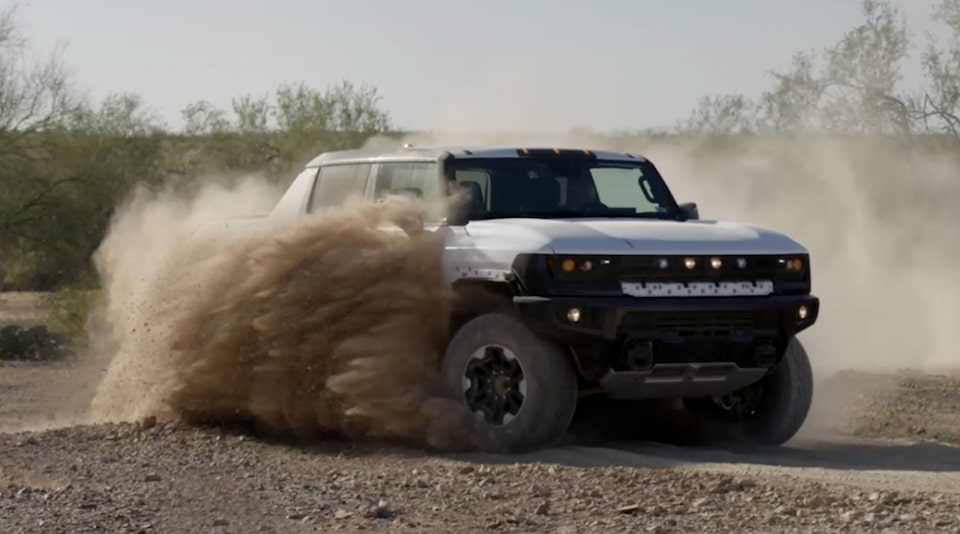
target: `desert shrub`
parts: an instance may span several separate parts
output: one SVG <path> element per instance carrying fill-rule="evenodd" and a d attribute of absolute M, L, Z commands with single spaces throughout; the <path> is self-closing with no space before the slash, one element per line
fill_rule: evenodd
<path fill-rule="evenodd" d="M 71 354 L 68 341 L 65 337 L 54 332 L 44 325 L 25 327 L 13 325 L 0 328 L 0 360 L 13 361 L 46 361 L 59 360 Z"/>

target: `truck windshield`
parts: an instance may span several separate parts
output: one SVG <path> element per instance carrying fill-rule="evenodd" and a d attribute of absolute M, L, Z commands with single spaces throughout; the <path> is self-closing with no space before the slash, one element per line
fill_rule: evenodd
<path fill-rule="evenodd" d="M 455 159 L 449 162 L 450 169 L 459 187 L 469 192 L 470 219 L 481 219 L 516 217 L 565 218 L 584 217 L 605 217 L 678 219 L 679 212 L 676 202 L 654 166 L 646 161 L 615 161 L 584 158 L 543 158 L 493 158 Z"/>

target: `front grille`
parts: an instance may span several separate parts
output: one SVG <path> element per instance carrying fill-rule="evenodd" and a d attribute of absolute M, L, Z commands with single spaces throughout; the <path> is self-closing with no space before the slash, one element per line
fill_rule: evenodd
<path fill-rule="evenodd" d="M 660 336 L 699 337 L 730 337 L 760 329 L 775 328 L 775 323 L 753 312 L 730 311 L 710 312 L 690 311 L 692 312 L 633 312 L 624 316 L 621 326 L 625 332 L 636 332 L 640 331 L 655 332 Z"/>
<path fill-rule="evenodd" d="M 675 282 L 696 281 L 732 281 L 764 279 L 769 280 L 781 279 L 786 274 L 778 263 L 778 257 L 749 255 L 743 256 L 726 255 L 716 256 L 693 255 L 689 256 L 671 255 L 669 256 L 624 256 L 620 258 L 619 271 L 620 279 L 624 281 L 663 281 L 667 280 Z M 694 258 L 697 266 L 688 270 L 684 265 L 685 258 Z M 719 258 L 723 265 L 718 269 L 714 269 L 710 264 L 711 258 Z M 668 266 L 665 270 L 658 265 L 661 259 L 667 260 Z M 741 259 L 746 262 L 745 267 L 739 267 L 737 262 Z"/>

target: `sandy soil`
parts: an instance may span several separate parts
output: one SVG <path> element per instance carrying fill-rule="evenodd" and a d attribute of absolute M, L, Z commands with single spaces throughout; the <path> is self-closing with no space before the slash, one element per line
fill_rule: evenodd
<path fill-rule="evenodd" d="M 382 443 L 280 443 L 236 429 L 190 427 L 177 424 L 75 425 L 70 416 L 82 413 L 82 398 L 76 394 L 77 371 L 65 365 L 16 364 L 0 366 L 0 532 L 292 532 L 377 530 L 399 532 L 501 531 L 540 532 L 632 531 L 637 532 L 701 532 L 713 528 L 729 532 L 903 532 L 960 531 L 960 427 L 957 423 L 960 383 L 950 376 L 909 376 L 842 375 L 821 384 L 819 403 L 803 436 L 786 448 L 760 450 L 683 447 L 639 441 L 609 441 L 597 446 L 574 443 L 526 455 L 434 454 Z"/>

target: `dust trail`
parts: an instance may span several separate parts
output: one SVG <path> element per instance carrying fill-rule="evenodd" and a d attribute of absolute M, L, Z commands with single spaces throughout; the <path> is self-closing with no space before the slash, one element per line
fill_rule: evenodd
<path fill-rule="evenodd" d="M 478 445 L 465 409 L 444 389 L 438 371 L 452 298 L 442 279 L 442 237 L 432 233 L 418 233 L 406 224 L 426 208 L 409 199 L 395 198 L 376 204 L 354 200 L 341 208 L 314 215 L 294 225 L 272 226 L 256 222 L 226 230 L 200 221 L 238 215 L 250 209 L 250 199 L 258 201 L 257 210 L 272 205 L 278 194 L 253 180 L 233 189 L 213 188 L 188 201 L 170 193 L 140 194 L 120 211 L 96 257 L 108 298 L 91 328 L 95 354 L 105 354 L 106 372 L 91 405 L 95 420 L 130 420 L 150 415 L 199 422 L 245 421 L 278 434 L 372 436 L 414 440 L 433 447 L 458 448 Z"/>

